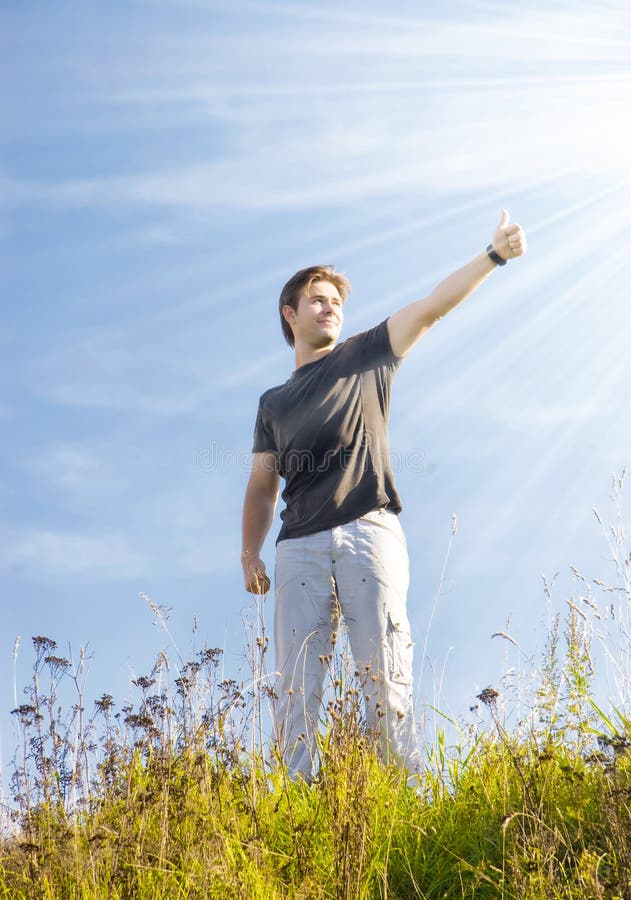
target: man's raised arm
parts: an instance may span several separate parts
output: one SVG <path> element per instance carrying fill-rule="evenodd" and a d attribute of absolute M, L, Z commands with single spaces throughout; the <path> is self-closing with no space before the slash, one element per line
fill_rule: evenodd
<path fill-rule="evenodd" d="M 436 322 L 468 296 L 487 278 L 497 265 L 485 250 L 464 266 L 447 277 L 425 298 L 414 302 L 402 308 L 388 318 L 388 331 L 392 349 L 396 356 L 403 357 L 417 340 Z M 525 234 L 519 224 L 509 223 L 509 213 L 504 208 L 500 222 L 496 229 L 490 246 L 492 251 L 503 260 L 515 258 L 524 254 L 527 248 Z"/>
<path fill-rule="evenodd" d="M 259 555 L 263 543 L 272 523 L 279 491 L 280 478 L 278 473 L 275 454 L 271 452 L 253 453 L 252 462 L 252 469 L 246 490 L 243 509 L 242 537 L 243 541 L 241 558 L 246 590 L 252 593 L 261 594 L 268 593 L 270 586 L 270 580 L 266 573 L 264 564 Z"/>

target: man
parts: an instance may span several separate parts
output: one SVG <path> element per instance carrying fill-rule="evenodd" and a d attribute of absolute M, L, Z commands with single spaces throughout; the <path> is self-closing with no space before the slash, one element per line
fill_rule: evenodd
<path fill-rule="evenodd" d="M 387 427 L 391 382 L 399 365 L 410 349 L 437 321 L 475 290 L 497 266 L 526 252 L 526 239 L 520 225 L 510 223 L 505 209 L 488 248 L 440 283 L 427 297 L 403 307 L 374 328 L 338 343 L 349 282 L 330 266 L 316 266 L 297 272 L 282 289 L 279 305 L 283 334 L 295 351 L 296 370 L 286 383 L 265 392 L 260 398 L 254 438 L 252 469 L 244 500 L 242 561 L 246 590 L 258 594 L 267 593 L 271 583 L 259 553 L 273 520 L 281 477 L 285 478 L 283 524 L 276 543 L 274 632 L 277 668 L 276 738 L 292 775 L 310 779 L 325 669 L 341 614 L 345 621 L 356 668 L 361 675 L 368 724 L 379 734 L 382 757 L 402 765 L 413 777 L 421 768 L 412 704 L 412 644 L 406 606 L 409 565 L 405 539 L 398 517 L 402 507 L 390 466 Z"/>

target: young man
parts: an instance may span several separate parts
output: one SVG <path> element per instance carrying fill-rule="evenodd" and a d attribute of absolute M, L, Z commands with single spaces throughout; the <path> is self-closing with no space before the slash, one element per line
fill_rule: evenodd
<path fill-rule="evenodd" d="M 349 282 L 330 266 L 316 266 L 297 272 L 282 289 L 279 305 L 283 334 L 295 351 L 296 369 L 286 383 L 265 392 L 260 398 L 254 438 L 252 469 L 244 500 L 242 561 L 246 590 L 260 595 L 268 592 L 271 584 L 259 552 L 273 520 L 281 477 L 285 479 L 283 522 L 276 544 L 274 637 L 278 672 L 276 714 L 278 744 L 292 774 L 310 780 L 326 664 L 341 614 L 345 620 L 356 669 L 361 675 L 368 723 L 379 735 L 382 756 L 404 766 L 413 777 L 421 768 L 412 704 L 412 642 L 406 609 L 409 563 L 405 539 L 398 517 L 402 507 L 390 466 L 387 427 L 391 383 L 398 366 L 414 343 L 437 321 L 475 290 L 497 266 L 526 252 L 526 238 L 519 224 L 511 224 L 505 209 L 488 248 L 439 284 L 427 297 L 403 307 L 374 328 L 338 343 Z"/>

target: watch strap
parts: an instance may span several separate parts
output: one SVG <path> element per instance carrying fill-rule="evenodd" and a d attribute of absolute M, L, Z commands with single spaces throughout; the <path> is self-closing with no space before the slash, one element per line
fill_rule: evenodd
<path fill-rule="evenodd" d="M 503 258 L 493 249 L 492 244 L 489 244 L 486 249 L 486 251 L 490 259 L 495 263 L 500 266 L 506 265 L 507 260 Z"/>

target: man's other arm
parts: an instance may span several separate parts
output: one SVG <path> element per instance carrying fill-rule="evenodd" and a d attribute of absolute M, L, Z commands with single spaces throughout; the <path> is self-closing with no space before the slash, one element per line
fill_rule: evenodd
<path fill-rule="evenodd" d="M 402 308 L 388 318 L 388 332 L 393 352 L 396 356 L 403 357 L 418 339 L 426 333 L 430 327 L 472 293 L 491 273 L 496 267 L 496 263 L 491 260 L 485 250 L 471 261 L 447 277 L 426 297 Z M 496 253 L 504 259 L 513 259 L 526 253 L 526 238 L 521 226 L 515 223 L 509 224 L 509 213 L 503 209 L 501 220 L 495 231 L 492 242 L 492 246 Z"/>
<path fill-rule="evenodd" d="M 278 497 L 280 477 L 277 470 L 276 455 L 271 452 L 253 453 L 252 462 L 252 469 L 246 489 L 243 508 L 242 531 L 243 542 L 241 559 L 242 563 L 246 590 L 251 593 L 264 594 L 270 590 L 270 580 L 266 573 L 264 564 L 259 555 L 266 536 L 271 526 Z"/>

